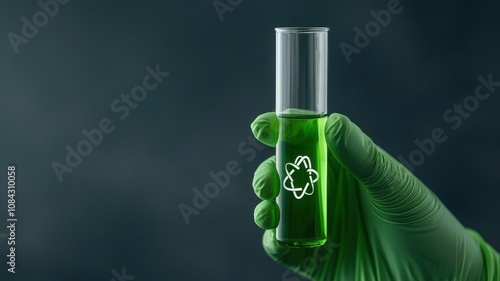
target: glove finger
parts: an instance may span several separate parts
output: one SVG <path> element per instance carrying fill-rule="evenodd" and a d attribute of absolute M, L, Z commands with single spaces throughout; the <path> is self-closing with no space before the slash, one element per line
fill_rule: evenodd
<path fill-rule="evenodd" d="M 260 115 L 253 121 L 251 125 L 251 129 L 256 139 L 265 144 L 271 147 L 275 147 L 278 137 L 278 133 L 279 125 L 278 120 L 274 112 L 269 112 Z"/>
<path fill-rule="evenodd" d="M 372 140 L 362 132 L 360 128 L 350 121 L 347 117 L 340 114 L 332 114 L 328 119 L 325 132 L 328 145 L 331 152 L 338 162 L 350 172 L 370 193 L 369 197 L 378 215 L 387 220 L 400 223 L 409 223 L 418 221 L 434 213 L 441 204 L 435 195 L 402 165 L 383 150 L 374 144 Z"/>
<path fill-rule="evenodd" d="M 276 168 L 275 156 L 272 156 L 261 163 L 254 173 L 253 182 L 252 184 L 254 189 L 255 194 L 260 198 L 264 200 L 268 200 L 273 199 L 277 197 L 279 192 L 279 177 Z"/>
<path fill-rule="evenodd" d="M 266 253 L 274 260 L 279 261 L 283 261 L 287 253 L 289 253 L 291 249 L 287 247 L 280 245 L 277 241 L 275 235 L 276 230 L 274 229 L 269 229 L 264 232 L 263 239 L 262 238 L 263 247 Z"/>
<path fill-rule="evenodd" d="M 263 229 L 274 229 L 278 226 L 279 218 L 279 210 L 278 206 L 274 200 L 271 201 L 267 200 L 259 203 L 256 207 L 254 211 L 254 220 L 257 225 L 258 226 Z"/>

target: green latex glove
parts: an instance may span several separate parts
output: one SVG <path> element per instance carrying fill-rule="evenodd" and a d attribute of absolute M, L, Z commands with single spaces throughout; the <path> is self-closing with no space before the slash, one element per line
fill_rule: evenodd
<path fill-rule="evenodd" d="M 263 200 L 255 209 L 254 218 L 257 225 L 265 230 L 262 246 L 271 258 L 306 277 L 312 280 L 372 281 L 379 280 L 414 281 L 452 280 L 489 281 L 500 281 L 500 255 L 482 239 L 480 235 L 472 230 L 464 228 L 461 224 L 429 189 L 402 165 L 378 146 L 344 115 L 332 114 L 326 123 L 325 134 L 329 149 L 328 165 L 328 242 L 322 247 L 301 249 L 284 247 L 278 244 L 275 238 L 275 232 L 279 219 L 279 211 L 275 199 L 279 192 L 279 181 L 274 156 L 263 162 L 256 170 L 253 182 L 255 193 Z M 274 113 L 265 113 L 256 118 L 251 127 L 256 138 L 264 144 L 274 147 L 277 141 L 279 122 Z M 285 271 L 281 280 L 302 280 L 296 275 Z"/>

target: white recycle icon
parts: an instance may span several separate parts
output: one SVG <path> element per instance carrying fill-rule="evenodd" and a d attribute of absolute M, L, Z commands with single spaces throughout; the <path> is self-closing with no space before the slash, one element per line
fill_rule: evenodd
<path fill-rule="evenodd" d="M 296 199 L 300 199 L 307 195 L 312 195 L 314 192 L 314 185 L 318 180 L 319 176 L 317 171 L 312 168 L 310 158 L 307 156 L 297 156 L 294 163 L 286 163 L 285 166 L 286 176 L 283 182 L 283 187 L 287 190 L 293 192 Z M 303 168 L 305 169 L 309 177 L 309 181 L 302 187 L 297 187 L 294 185 L 293 174 Z"/>

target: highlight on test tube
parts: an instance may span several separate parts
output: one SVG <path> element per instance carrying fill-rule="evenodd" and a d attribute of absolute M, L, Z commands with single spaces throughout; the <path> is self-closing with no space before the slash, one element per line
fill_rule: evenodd
<path fill-rule="evenodd" d="M 315 247 L 323 245 L 327 238 L 327 148 L 324 131 L 327 115 L 327 62 L 328 34 L 329 28 L 323 27 L 281 27 L 276 29 L 276 112 L 279 122 L 279 135 L 276 147 L 276 164 L 280 180 L 280 190 L 277 200 L 280 212 L 280 220 L 276 232 L 276 239 L 280 244 L 290 247 Z"/>

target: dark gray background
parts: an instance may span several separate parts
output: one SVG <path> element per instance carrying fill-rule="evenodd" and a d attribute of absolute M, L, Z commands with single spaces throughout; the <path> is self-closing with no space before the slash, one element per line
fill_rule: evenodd
<path fill-rule="evenodd" d="M 0 123 L 2 142 L 0 149 L 1 169 L 12 163 L 17 165 L 18 175 L 17 273 L 12 280 L 111 280 L 113 268 L 120 272 L 122 267 L 137 280 L 281 280 L 285 268 L 271 261 L 261 248 L 261 231 L 253 223 L 253 208 L 259 201 L 252 191 L 251 178 L 258 164 L 273 153 L 272 148 L 260 152 L 248 163 L 236 148 L 250 135 L 249 124 L 259 114 L 274 109 L 274 26 L 327 26 L 331 28 L 329 39 L 329 111 L 346 114 L 380 145 L 393 155 L 407 155 L 416 148 L 414 140 L 429 137 L 433 128 L 442 127 L 450 137 L 414 172 L 434 191 L 463 224 L 480 232 L 496 249 L 500 249 L 500 225 L 498 221 L 500 194 L 500 134 L 498 128 L 500 117 L 500 89 L 487 100 L 454 132 L 442 117 L 444 111 L 474 93 L 478 75 L 493 74 L 493 80 L 500 80 L 500 46 L 498 1 L 401 1 L 403 9 L 348 65 L 339 47 L 341 41 L 353 44 L 354 26 L 363 27 L 371 19 L 370 10 L 386 9 L 388 1 L 244 1 L 220 20 L 211 1 L 93 1 L 71 0 L 16 54 L 7 38 L 9 32 L 21 33 L 23 15 L 29 18 L 40 9 L 36 1 L 2 1 L 0 9 Z M 64 162 L 66 144 L 74 147 L 83 137 L 80 130 L 95 128 L 103 117 L 112 119 L 117 128 L 70 174 L 60 184 L 51 167 L 53 161 Z M 237 160 L 243 170 L 186 226 L 178 209 L 178 203 L 191 203 L 194 188 L 202 189 L 210 180 L 209 172 L 222 170 L 229 160 Z M 172 74 L 121 122 L 110 110 L 110 102 L 142 82 L 146 65 L 157 65 Z M 6 233 L 6 178 L 0 195 L 1 233 Z M 6 276 L 6 240 L 0 240 L 0 276 Z"/>

